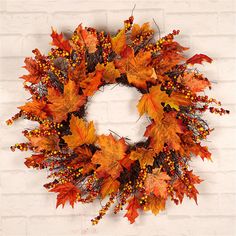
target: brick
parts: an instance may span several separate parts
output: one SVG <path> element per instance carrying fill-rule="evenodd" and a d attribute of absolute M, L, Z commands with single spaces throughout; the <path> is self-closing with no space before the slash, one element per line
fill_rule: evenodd
<path fill-rule="evenodd" d="M 209 35 L 205 35 L 203 36 L 193 36 L 191 39 L 191 43 L 190 47 L 193 54 L 200 53 L 206 54 L 214 59 L 215 58 L 234 57 L 235 55 L 234 49 L 233 51 L 231 46 L 235 44 L 235 38 L 236 36 L 232 35 L 228 36 L 219 35 L 213 36 Z"/>
<path fill-rule="evenodd" d="M 86 116 L 89 122 L 90 121 L 94 121 L 94 123 L 96 123 L 103 124 L 108 122 L 108 116 L 107 111 L 108 113 L 107 107 L 107 103 L 103 102 L 94 102 L 96 101 L 96 97 L 94 97 L 87 103 Z"/>
<path fill-rule="evenodd" d="M 2 230 L 3 236 L 23 236 L 27 235 L 27 219 L 24 217 L 3 217 L 2 222 Z"/>
<path fill-rule="evenodd" d="M 103 30 L 106 29 L 107 24 L 107 20 L 106 11 L 91 11 L 87 12 L 65 12 L 67 13 L 60 12 L 54 13 L 50 20 L 50 24 L 54 27 L 59 31 L 61 31 L 65 33 L 71 34 L 80 23 L 82 23 L 85 28 L 85 26 L 89 27 L 93 27 L 99 30 Z"/>
<path fill-rule="evenodd" d="M 0 57 L 14 57 L 21 56 L 22 44 L 23 37 L 20 35 L 1 35 L 0 52 Z"/>
<path fill-rule="evenodd" d="M 25 69 L 22 68 L 22 67 L 24 64 L 24 59 L 22 58 L 16 58 L 12 57 L 14 58 L 0 58 L 0 64 L 3 65 L 4 65 L 4 67 L 2 66 L 1 65 L 0 72 L 1 81 L 13 80 L 15 81 L 19 80 L 19 77 L 25 73 L 27 73 Z"/>
<path fill-rule="evenodd" d="M 45 26 L 49 25 L 48 24 L 48 15 L 44 13 L 15 13 L 3 13 L 0 18 L 2 23 L 1 34 L 24 34 L 22 35 L 29 34 L 37 34 L 50 33 L 50 28 Z"/>
<path fill-rule="evenodd" d="M 219 13 L 219 17 L 218 32 L 221 32 L 221 34 L 228 34 L 233 35 L 231 34 L 236 34 L 236 30 L 234 26 L 236 23 L 236 12 L 221 12 L 223 13 Z"/>
<path fill-rule="evenodd" d="M 216 34 L 217 32 L 217 26 L 216 28 L 217 22 L 217 14 L 215 13 L 194 13 L 196 14 L 190 13 L 181 13 L 183 14 L 175 13 L 169 13 L 171 14 L 166 14 L 165 19 L 165 31 L 170 32 L 174 29 L 178 29 L 180 30 L 182 34 L 189 35 L 203 35 L 208 34 L 206 35 L 212 34 Z"/>
<path fill-rule="evenodd" d="M 62 235 L 71 236 L 76 235 L 74 234 L 80 235 L 81 229 L 81 217 L 77 216 L 73 216 L 61 217 L 57 216 L 49 217 L 42 216 L 39 216 L 35 217 L 31 217 L 29 221 L 28 231 L 28 235 L 30 236 L 49 235 L 53 236 L 58 235 Z M 41 226 L 43 225 L 44 227 Z"/>
<path fill-rule="evenodd" d="M 51 41 L 51 38 L 49 34 L 47 35 L 31 35 L 25 36 L 22 43 L 22 47 L 21 56 L 28 57 L 33 56 L 32 51 L 33 50 L 36 48 L 38 48 L 42 54 L 43 54 L 47 55 L 50 50 L 52 46 L 50 45 Z M 49 26 L 44 26 L 49 28 L 51 27 Z"/>

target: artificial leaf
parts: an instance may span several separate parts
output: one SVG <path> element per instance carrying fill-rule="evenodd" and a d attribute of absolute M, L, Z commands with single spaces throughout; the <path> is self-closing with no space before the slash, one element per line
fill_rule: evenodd
<path fill-rule="evenodd" d="M 151 88 L 149 93 L 143 95 L 139 101 L 137 107 L 140 114 L 142 116 L 145 112 L 146 113 L 158 123 L 160 122 L 163 117 L 163 107 L 162 103 L 166 105 L 168 104 L 169 105 L 177 110 L 179 110 L 179 106 L 185 106 L 190 105 L 191 102 L 186 98 L 185 99 L 185 95 L 176 92 L 172 92 L 170 96 L 167 95 L 165 91 L 161 91 L 161 89 L 160 85 L 156 85 L 158 86 L 154 86 Z"/>
<path fill-rule="evenodd" d="M 62 32 L 61 34 L 58 34 L 53 28 L 52 30 L 52 35 L 51 33 L 52 41 L 52 45 L 56 46 L 61 49 L 65 51 L 69 52 L 71 51 L 71 47 L 69 41 L 69 40 L 64 39 Z"/>
<path fill-rule="evenodd" d="M 68 201 L 73 208 L 74 206 L 74 204 L 79 197 L 80 195 L 80 191 L 76 186 L 69 182 L 68 183 L 60 184 L 56 185 L 53 189 L 50 190 L 50 192 L 56 192 L 58 193 L 57 198 L 57 202 L 56 207 L 59 207 L 57 206 L 62 205 L 63 208 L 65 204 Z"/>
<path fill-rule="evenodd" d="M 42 119 L 46 119 L 47 118 L 49 114 L 48 113 L 48 109 L 47 104 L 46 102 L 42 100 L 38 100 L 33 98 L 33 101 L 29 102 L 22 106 L 18 107 L 18 108 L 24 112 L 29 115 L 33 115 Z"/>
<path fill-rule="evenodd" d="M 189 58 L 186 62 L 186 64 L 192 64 L 190 65 L 198 64 L 202 64 L 202 62 L 205 62 L 203 61 L 210 63 L 212 62 L 212 59 L 206 55 L 204 54 L 195 54 L 193 57 Z"/>
<path fill-rule="evenodd" d="M 86 96 L 91 96 L 97 91 L 99 87 L 102 83 L 101 81 L 102 77 L 102 71 L 96 71 L 96 73 L 90 73 L 87 77 L 87 78 L 81 81 L 80 85 L 83 90 L 83 94 Z"/>
<path fill-rule="evenodd" d="M 126 73 L 127 77 L 129 83 L 132 84 L 137 87 L 145 89 L 147 86 L 147 82 L 150 82 L 155 83 L 156 81 L 153 76 L 154 72 L 153 68 L 149 65 L 151 61 L 151 52 L 147 51 L 140 50 L 137 55 L 134 54 L 134 50 L 128 47 L 127 47 L 122 54 L 122 58 L 117 60 L 116 61 L 116 65 L 118 69 L 119 69 L 121 73 Z"/>
<path fill-rule="evenodd" d="M 129 158 L 132 160 L 138 160 L 140 164 L 141 168 L 145 168 L 146 165 L 153 165 L 154 157 L 155 153 L 154 150 L 150 149 L 142 148 L 138 148 L 135 150 L 131 151 Z"/>
<path fill-rule="evenodd" d="M 96 138 L 95 132 L 95 128 L 93 122 L 86 123 L 84 120 L 73 115 L 72 116 L 70 122 L 70 130 L 72 134 L 64 136 L 63 138 L 67 144 L 71 149 L 73 149 L 80 146 L 84 144 L 91 144 L 95 142 Z"/>
<path fill-rule="evenodd" d="M 79 147 L 75 148 L 74 152 L 77 154 L 77 157 L 73 158 L 71 162 L 70 161 L 70 166 L 74 168 L 75 169 L 82 168 L 82 174 L 84 175 L 95 169 L 95 165 L 92 163 L 91 162 L 92 154 L 91 150 L 87 147 L 85 146 L 81 146 L 83 147 Z"/>
<path fill-rule="evenodd" d="M 185 171 L 182 177 L 183 178 L 180 178 L 176 179 L 173 185 L 173 189 L 177 198 L 178 198 L 181 204 L 185 194 L 187 196 L 191 199 L 192 198 L 193 198 L 197 205 L 197 196 L 198 192 L 194 185 L 197 184 L 201 183 L 202 181 L 199 177 L 199 176 L 194 175 L 192 170 L 190 171 Z"/>
<path fill-rule="evenodd" d="M 183 76 L 179 77 L 178 78 L 179 82 L 181 82 L 183 84 L 194 93 L 198 92 L 202 92 L 203 91 L 208 87 L 210 88 L 211 84 L 209 80 L 208 79 L 203 77 L 201 74 L 197 74 L 193 72 L 187 73 L 189 72 L 184 72 Z"/>
<path fill-rule="evenodd" d="M 162 76 L 167 72 L 170 70 L 180 62 L 185 60 L 185 58 L 182 54 L 183 51 L 189 49 L 184 47 L 183 47 L 178 43 L 174 41 L 170 42 L 165 41 L 167 42 L 163 43 L 161 49 L 159 53 L 153 60 L 152 64 L 155 69 L 157 75 Z"/>
<path fill-rule="evenodd" d="M 147 194 L 153 193 L 156 197 L 161 197 L 165 199 L 167 198 L 167 191 L 168 183 L 167 181 L 171 180 L 170 176 L 168 176 L 166 172 L 161 172 L 160 169 L 156 168 L 154 169 L 153 169 L 152 173 L 148 173 L 145 182 L 145 189 Z"/>
<path fill-rule="evenodd" d="M 24 75 L 19 78 L 21 78 L 28 82 L 35 84 L 39 82 L 40 82 L 43 72 L 43 71 L 38 62 L 35 60 L 29 57 L 26 57 L 24 62 L 25 64 L 26 65 L 22 67 L 26 69 L 27 69 L 29 73 L 28 75 Z"/>
<path fill-rule="evenodd" d="M 159 197 L 158 197 L 153 194 L 152 194 L 148 196 L 147 201 L 145 205 L 144 210 L 149 211 L 147 210 L 151 210 L 154 215 L 157 215 L 159 212 L 164 210 L 165 208 L 166 199 Z"/>
<path fill-rule="evenodd" d="M 100 135 L 98 138 L 97 143 L 101 150 L 97 150 L 93 156 L 91 161 L 95 164 L 99 164 L 100 166 L 96 171 L 97 175 L 100 177 L 105 177 L 109 175 L 114 179 L 118 178 L 122 169 L 123 169 L 119 161 L 123 159 L 125 156 L 125 152 L 127 148 L 124 138 L 117 140 L 116 140 L 111 134 L 107 136 L 105 135 Z"/>
<path fill-rule="evenodd" d="M 120 184 L 121 183 L 117 180 L 116 180 L 109 176 L 108 178 L 105 178 L 102 184 L 100 194 L 101 192 L 102 199 L 103 199 L 108 195 L 112 193 L 116 193 L 118 191 Z"/>
<path fill-rule="evenodd" d="M 77 64 L 74 66 L 69 66 L 68 73 L 68 77 L 70 80 L 74 80 L 75 82 L 82 81 L 86 76 L 86 72 L 85 59 L 82 59 L 80 63 L 81 64 Z"/>
<path fill-rule="evenodd" d="M 193 138 L 194 135 L 192 131 L 187 131 L 180 135 L 180 137 L 182 142 L 181 145 L 180 154 L 184 156 L 190 157 L 191 155 L 192 154 L 196 156 L 200 156 L 202 159 L 202 160 L 206 159 L 211 160 L 211 154 L 206 146 L 201 146 L 201 144 L 200 143 L 196 143 Z"/>
<path fill-rule="evenodd" d="M 133 42 L 135 39 L 139 39 L 143 37 L 145 38 L 148 34 L 149 36 L 149 37 L 153 35 L 154 31 L 150 28 L 150 26 L 149 22 L 144 23 L 141 27 L 137 24 L 133 24 L 132 30 L 131 31 L 131 35 L 130 37 Z"/>
<path fill-rule="evenodd" d="M 35 151 L 39 152 L 42 151 L 52 151 L 59 150 L 59 137 L 57 135 L 53 134 L 54 135 L 46 136 L 32 136 L 26 135 L 26 136 L 29 140 Z"/>
<path fill-rule="evenodd" d="M 45 165 L 43 164 L 44 160 L 45 162 L 46 156 L 42 154 L 34 154 L 30 156 L 31 157 L 26 158 L 24 164 L 29 168 L 31 167 L 36 168 L 43 169 Z"/>
<path fill-rule="evenodd" d="M 76 29 L 75 31 L 79 38 L 77 42 L 78 43 L 83 46 L 87 49 L 89 53 L 93 53 L 97 50 L 98 40 L 96 31 L 94 29 L 89 31 L 87 29 L 83 29 L 82 24 L 80 24 Z"/>
<path fill-rule="evenodd" d="M 172 149 L 179 150 L 181 147 L 181 140 L 178 134 L 184 133 L 183 132 L 183 125 L 181 121 L 181 120 L 176 119 L 176 112 L 168 112 L 170 113 L 165 113 L 165 115 L 161 122 L 154 122 L 150 125 L 148 126 L 144 135 L 150 138 L 150 146 L 154 149 L 156 153 L 158 153 L 163 150 L 164 146 L 164 144 L 166 144 Z"/>
<path fill-rule="evenodd" d="M 126 40 L 125 29 L 122 29 L 116 36 L 111 38 L 111 40 L 112 50 L 117 54 L 119 54 L 125 49 L 126 45 Z"/>
<path fill-rule="evenodd" d="M 103 71 L 103 75 L 102 76 L 103 80 L 107 83 L 115 83 L 117 78 L 120 77 L 120 73 L 118 69 L 115 68 L 114 62 L 108 62 L 106 65 L 102 64 L 97 64 L 96 69 L 96 70 Z"/>
<path fill-rule="evenodd" d="M 131 224 L 135 222 L 135 220 L 139 215 L 138 211 L 137 211 L 140 207 L 140 205 L 138 200 L 134 195 L 132 198 L 128 200 L 128 204 L 127 209 L 126 207 L 127 212 L 124 217 L 127 217 Z"/>
<path fill-rule="evenodd" d="M 70 80 L 65 84 L 64 89 L 63 94 L 62 94 L 57 90 L 53 88 L 48 88 L 48 99 L 51 104 L 48 105 L 49 109 L 50 112 L 53 118 L 54 122 L 60 122 L 67 119 L 67 115 L 69 112 L 78 111 L 81 106 L 86 102 L 86 97 L 78 94 L 78 86 L 74 81 Z"/>
<path fill-rule="evenodd" d="M 120 164 L 128 170 L 130 170 L 131 166 L 135 161 L 130 159 L 128 154 L 127 156 L 125 156 L 121 161 L 120 159 Z"/>

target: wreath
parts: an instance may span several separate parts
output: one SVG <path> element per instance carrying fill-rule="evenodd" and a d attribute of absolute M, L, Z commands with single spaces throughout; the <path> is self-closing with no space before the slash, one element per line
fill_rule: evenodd
<path fill-rule="evenodd" d="M 49 170 L 50 182 L 44 185 L 49 191 L 57 193 L 57 207 L 68 202 L 73 207 L 76 202 L 89 203 L 97 199 L 107 199 L 96 217 L 90 221 L 96 225 L 112 205 L 115 214 L 125 207 L 128 220 L 133 223 L 138 216 L 140 210 L 150 211 L 156 215 L 165 208 L 166 199 L 170 198 L 175 204 L 180 204 L 185 196 L 196 201 L 198 192 L 195 185 L 199 184 L 202 180 L 194 174 L 189 164 L 192 158 L 199 158 L 211 160 L 211 154 L 206 146 L 201 146 L 201 140 L 205 140 L 212 130 L 201 116 L 206 111 L 222 115 L 230 112 L 219 107 L 221 103 L 205 95 L 204 90 L 211 87 L 211 82 L 192 66 L 204 62 L 212 63 L 212 59 L 203 54 L 197 54 L 188 59 L 184 55 L 184 51 L 188 50 L 173 39 L 180 32 L 175 30 L 167 36 L 155 39 L 154 31 L 147 22 L 142 25 L 133 24 L 133 15 L 128 20 L 124 20 L 124 27 L 114 35 L 88 27 L 83 28 L 81 24 L 74 31 L 70 39 L 65 39 L 62 33 L 58 34 L 53 28 L 51 33 L 53 47 L 47 55 L 42 55 L 38 49 L 33 50 L 34 58 L 29 57 L 25 58 L 25 68 L 30 73 L 21 77 L 24 81 L 24 88 L 31 93 L 31 100 L 19 107 L 19 112 L 6 122 L 10 124 L 19 117 L 38 122 L 37 128 L 24 130 L 23 134 L 27 138 L 27 142 L 15 144 L 11 149 L 25 151 L 30 150 L 32 155 L 26 158 L 25 165 L 32 168 Z M 150 118 L 150 122 L 144 134 L 145 139 L 139 142 L 133 143 L 123 137 L 119 137 L 111 133 L 107 135 L 97 135 L 93 121 L 86 121 L 86 106 L 91 96 L 102 87 L 111 84 L 119 84 L 136 88 L 142 95 L 137 105 L 140 116 L 146 115 Z"/>

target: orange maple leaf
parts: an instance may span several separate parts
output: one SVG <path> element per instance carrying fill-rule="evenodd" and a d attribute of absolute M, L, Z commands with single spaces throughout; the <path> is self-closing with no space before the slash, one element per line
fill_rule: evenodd
<path fill-rule="evenodd" d="M 102 83 L 101 81 L 102 77 L 102 71 L 96 71 L 96 73 L 90 73 L 85 79 L 81 81 L 80 85 L 83 90 L 83 94 L 86 96 L 91 96 L 97 91 L 99 87 Z"/>
<path fill-rule="evenodd" d="M 203 180 L 200 179 L 199 176 L 194 175 L 192 170 L 190 171 L 185 171 L 184 175 L 183 173 L 183 178 L 180 178 L 176 179 L 173 185 L 173 189 L 177 198 L 178 198 L 181 204 L 184 197 L 185 194 L 189 199 L 193 198 L 197 205 L 197 194 L 199 193 L 197 189 L 196 189 L 194 185 L 197 184 L 201 183 Z M 187 180 L 187 184 L 186 182 Z"/>
<path fill-rule="evenodd" d="M 24 61 L 25 65 L 23 68 L 27 69 L 29 73 L 28 75 L 24 75 L 19 78 L 21 78 L 28 82 L 35 84 L 39 82 L 40 82 L 43 72 L 43 71 L 37 61 L 29 57 L 26 57 Z"/>
<path fill-rule="evenodd" d="M 120 71 L 122 73 L 126 73 L 127 77 L 129 83 L 134 85 L 135 86 L 143 89 L 147 88 L 147 82 L 150 82 L 155 83 L 156 81 L 154 77 L 155 73 L 154 69 L 149 65 L 151 61 L 151 52 L 147 51 L 144 51 L 140 50 L 137 55 L 134 55 L 134 50 L 131 48 L 127 47 L 122 54 L 122 58 L 115 61 L 117 67 Z"/>
<path fill-rule="evenodd" d="M 92 162 L 95 164 L 100 164 L 100 166 L 96 171 L 97 175 L 100 177 L 105 177 L 110 175 L 115 180 L 118 176 L 119 178 L 120 173 L 123 169 L 119 161 L 123 159 L 125 156 L 125 152 L 127 148 L 124 138 L 117 140 L 111 135 L 111 134 L 107 136 L 105 135 L 100 135 L 98 138 L 97 142 L 101 150 L 96 151 L 92 158 Z"/>
<path fill-rule="evenodd" d="M 132 160 L 138 160 L 140 164 L 141 168 L 145 168 L 146 165 L 153 165 L 154 157 L 155 153 L 154 150 L 150 149 L 141 148 L 137 148 L 136 150 L 131 151 L 129 158 Z"/>
<path fill-rule="evenodd" d="M 127 213 L 123 216 L 126 217 L 127 217 L 131 224 L 135 222 L 135 220 L 139 215 L 138 211 L 136 210 L 140 208 L 140 205 L 138 199 L 134 196 L 128 200 L 128 204 L 127 209 L 126 207 Z"/>
<path fill-rule="evenodd" d="M 153 193 L 156 197 L 161 197 L 165 199 L 167 198 L 167 189 L 168 185 L 167 181 L 171 180 L 170 176 L 168 176 L 166 172 L 161 172 L 160 169 L 156 168 L 154 169 L 153 169 L 152 173 L 148 173 L 145 182 L 145 189 L 147 194 Z"/>
<path fill-rule="evenodd" d="M 203 61 L 210 63 L 212 62 L 212 58 L 211 58 L 204 54 L 195 54 L 193 57 L 189 58 L 186 62 L 186 64 L 192 64 L 190 65 L 198 64 L 202 64 Z"/>
<path fill-rule="evenodd" d="M 109 177 L 104 179 L 102 184 L 100 192 L 103 200 L 107 195 L 108 195 L 112 193 L 116 193 L 118 191 L 120 184 L 120 182 L 119 181 L 114 179 L 110 176 Z"/>
<path fill-rule="evenodd" d="M 114 37 L 111 38 L 111 40 L 112 50 L 117 54 L 119 54 L 125 49 L 126 45 L 126 40 L 125 29 L 121 29 L 123 30 L 120 30 L 118 34 Z"/>
<path fill-rule="evenodd" d="M 150 138 L 150 146 L 154 149 L 157 154 L 164 149 L 164 144 L 166 144 L 172 149 L 179 150 L 181 147 L 181 140 L 178 134 L 184 133 L 183 132 L 183 126 L 180 120 L 176 119 L 176 112 L 168 112 L 170 113 L 165 113 L 165 115 L 162 121 L 163 122 L 158 123 L 154 122 L 150 125 L 147 128 L 144 135 Z"/>
<path fill-rule="evenodd" d="M 58 135 L 52 134 L 54 135 L 46 136 L 32 136 L 26 135 L 26 138 L 28 138 L 31 144 L 37 152 L 44 151 L 52 151 L 59 150 L 59 139 Z"/>
<path fill-rule="evenodd" d="M 163 117 L 163 108 L 162 103 L 170 105 L 171 107 L 177 109 L 175 110 L 179 110 L 179 105 L 184 106 L 189 105 L 192 103 L 188 100 L 190 99 L 185 98 L 185 95 L 176 92 L 172 92 L 170 96 L 167 95 L 165 91 L 161 91 L 161 85 L 152 86 L 149 93 L 143 95 L 139 101 L 137 107 L 140 114 L 142 116 L 145 112 L 146 113 L 158 123 L 160 122 Z"/>
<path fill-rule="evenodd" d="M 86 102 L 86 97 L 78 94 L 78 85 L 73 81 L 71 80 L 70 79 L 66 85 L 65 83 L 63 95 L 57 90 L 53 88 L 48 88 L 48 99 L 51 104 L 48 104 L 48 107 L 51 114 L 55 122 L 60 122 L 67 119 L 67 115 L 69 112 L 78 111 L 81 106 Z"/>
<path fill-rule="evenodd" d="M 73 115 L 72 116 L 70 122 L 70 130 L 72 134 L 64 136 L 63 138 L 67 144 L 71 149 L 73 149 L 80 146 L 84 144 L 91 144 L 95 142 L 96 138 L 95 132 L 95 128 L 93 122 L 86 123 L 84 120 Z"/>
<path fill-rule="evenodd" d="M 77 44 L 81 45 L 87 49 L 89 53 L 94 53 L 97 49 L 98 42 L 97 33 L 94 31 L 88 31 L 87 29 L 83 29 L 82 24 L 81 24 L 76 28 L 75 33 L 80 37 L 76 40 L 77 42 Z"/>
<path fill-rule="evenodd" d="M 44 167 L 43 161 L 44 162 L 46 158 L 46 156 L 42 154 L 32 154 L 34 155 L 29 156 L 31 157 L 25 158 L 25 160 L 24 164 L 29 168 L 31 167 L 36 168 L 43 169 Z"/>
<path fill-rule="evenodd" d="M 53 189 L 50 190 L 50 192 L 56 192 L 58 193 L 57 198 L 57 202 L 56 206 L 57 208 L 60 204 L 64 208 L 65 203 L 68 201 L 73 208 L 76 201 L 80 196 L 80 191 L 76 186 L 71 183 L 67 182 L 69 183 L 60 184 L 56 185 Z"/>
<path fill-rule="evenodd" d="M 30 114 L 38 117 L 42 119 L 46 119 L 49 116 L 48 111 L 47 103 L 45 101 L 36 99 L 33 96 L 33 101 L 29 102 L 22 106 L 18 107 L 21 110 L 30 115 Z"/>
<path fill-rule="evenodd" d="M 152 36 L 154 32 L 150 27 L 150 26 L 149 22 L 144 23 L 142 26 L 140 26 L 137 24 L 133 24 L 131 32 L 131 36 L 130 37 L 133 42 L 135 39 L 139 39 L 143 37 L 143 36 L 146 37 L 146 35 L 149 35 L 150 38 Z"/>
<path fill-rule="evenodd" d="M 120 77 L 120 73 L 118 69 L 115 68 L 114 62 L 108 62 L 106 65 L 102 64 L 97 64 L 96 69 L 96 70 L 103 71 L 102 79 L 106 82 L 109 83 L 115 83 L 117 78 Z"/>
<path fill-rule="evenodd" d="M 184 72 L 183 76 L 179 77 L 178 76 L 178 80 L 194 93 L 199 92 L 201 92 L 208 87 L 210 88 L 211 86 L 211 84 L 209 80 L 208 79 L 203 77 L 203 75 L 199 74 L 197 74 L 193 72 L 187 73 L 189 72 Z"/>
<path fill-rule="evenodd" d="M 160 197 L 157 197 L 153 194 L 152 194 L 148 196 L 147 201 L 144 207 L 145 212 L 146 211 L 151 210 L 154 215 L 157 215 L 159 212 L 164 210 L 165 208 L 165 206 L 166 200 Z"/>
<path fill-rule="evenodd" d="M 62 32 L 61 34 L 59 34 L 55 31 L 57 30 L 54 30 L 52 27 L 52 32 L 51 36 L 53 41 L 52 40 L 52 45 L 56 46 L 61 49 L 70 53 L 71 49 L 71 47 L 69 41 L 69 40 L 64 39 Z"/>

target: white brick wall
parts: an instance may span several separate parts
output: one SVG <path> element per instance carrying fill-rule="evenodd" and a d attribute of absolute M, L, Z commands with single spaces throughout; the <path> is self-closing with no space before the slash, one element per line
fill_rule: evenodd
<path fill-rule="evenodd" d="M 129 236 L 133 235 L 168 236 L 172 235 L 205 236 L 231 236 L 236 235 L 236 109 L 236 98 L 235 94 L 236 82 L 236 0 L 137 0 L 133 1 L 115 0 L 0 0 L 0 7 L 0 106 L 1 125 L 0 146 L 0 235 L 6 236 L 15 235 L 33 236 L 40 235 L 58 235 L 71 236 L 78 235 Z M 49 35 L 51 25 L 65 32 L 71 32 L 76 25 L 82 22 L 86 25 L 115 31 L 122 25 L 122 21 L 128 17 L 135 3 L 136 7 L 134 14 L 136 20 L 140 23 L 154 18 L 160 27 L 162 34 L 167 33 L 175 28 L 182 30 L 178 40 L 192 49 L 187 54 L 206 53 L 215 60 L 213 64 L 198 68 L 204 71 L 215 84 L 214 89 L 208 93 L 221 100 L 226 108 L 231 109 L 231 115 L 220 118 L 211 114 L 206 116 L 212 126 L 216 128 L 207 142 L 213 153 L 213 163 L 199 160 L 193 161 L 192 165 L 205 181 L 199 187 L 200 194 L 198 207 L 191 201 L 185 200 L 183 206 L 176 206 L 168 202 L 166 211 L 155 217 L 149 214 L 142 214 L 135 225 L 131 225 L 121 216 L 109 215 L 103 219 L 97 227 L 91 227 L 90 220 L 100 208 L 100 204 L 96 202 L 90 205 L 77 205 L 74 210 L 69 207 L 55 210 L 55 195 L 46 192 L 42 186 L 46 180 L 46 173 L 27 169 L 23 165 L 25 153 L 17 152 L 13 153 L 9 151 L 9 146 L 15 142 L 24 140 L 20 133 L 22 127 L 32 126 L 31 122 L 19 121 L 12 127 L 7 127 L 3 121 L 16 112 L 16 107 L 29 97 L 21 88 L 23 82 L 16 78 L 22 74 L 23 57 L 31 55 L 31 51 L 35 46 L 46 53 L 50 47 L 48 43 L 50 39 Z M 137 98 L 133 91 L 128 91 L 123 88 L 118 87 L 111 90 L 107 89 L 101 96 L 97 96 L 93 99 L 89 108 L 89 116 L 95 119 L 100 131 L 103 132 L 109 128 L 123 135 L 128 135 L 134 140 L 139 139 L 145 126 L 146 119 L 136 122 L 137 116 L 134 105 Z M 121 108 L 125 111 L 119 113 Z"/>

